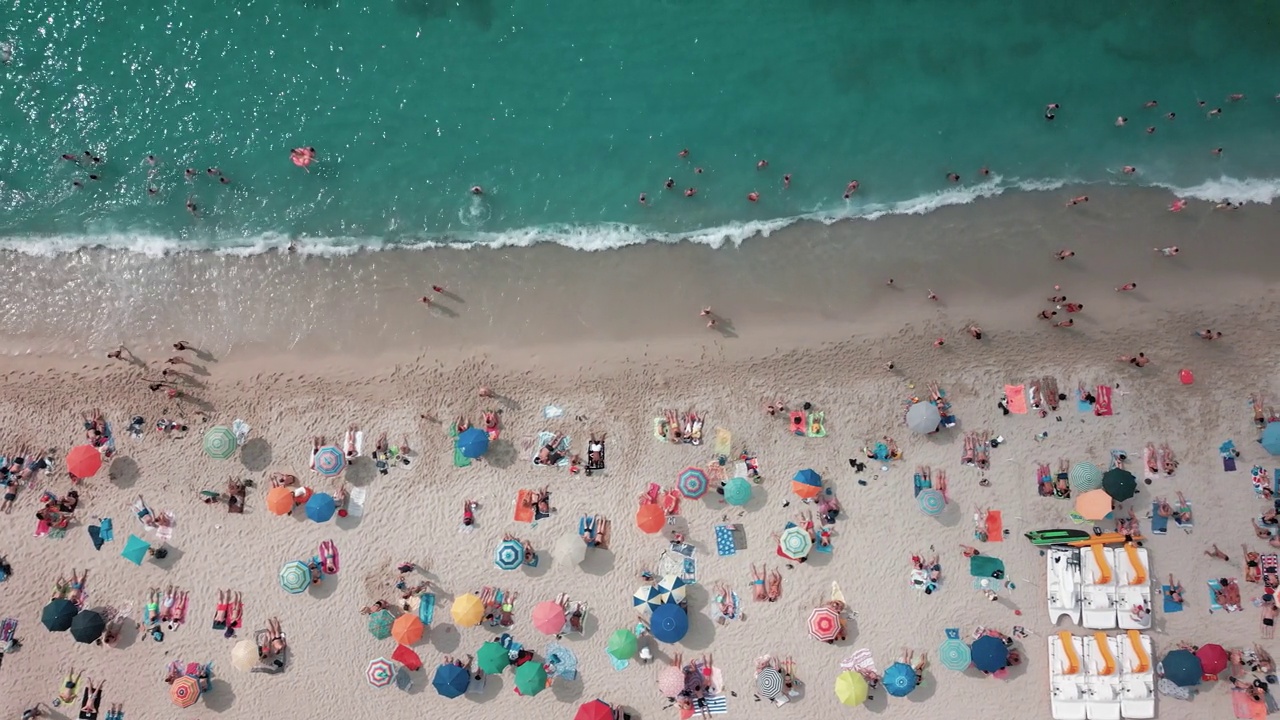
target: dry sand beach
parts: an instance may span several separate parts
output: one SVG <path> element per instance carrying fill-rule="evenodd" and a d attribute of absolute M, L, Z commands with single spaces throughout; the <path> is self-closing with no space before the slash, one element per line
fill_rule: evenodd
<path fill-rule="evenodd" d="M 393 251 L 344 257 L 181 255 L 156 260 L 91 251 L 52 259 L 11 255 L 4 271 L 1 451 L 53 446 L 59 459 L 83 438 L 81 415 L 98 407 L 116 432 L 116 456 L 81 485 L 77 518 L 63 539 L 31 536 L 41 489 L 62 495 L 72 487 L 60 459 L 0 523 L 0 552 L 14 571 L 0 586 L 0 616 L 18 618 L 22 649 L 3 655 L 1 712 L 10 717 L 55 697 L 69 667 L 105 684 L 103 707 L 122 702 L 127 717 L 407 717 L 418 712 L 482 719 L 522 713 L 571 719 L 579 704 L 600 697 L 643 719 L 678 716 L 655 682 L 673 655 L 714 657 L 732 718 L 881 716 L 907 718 L 1050 717 L 1044 559 L 1021 533 L 1071 525 L 1071 502 L 1037 495 L 1036 466 L 1090 460 L 1106 470 L 1111 449 L 1124 449 L 1140 478 L 1143 445 L 1168 443 L 1182 462 L 1175 475 L 1140 486 L 1133 501 L 1145 535 L 1152 498 L 1184 493 L 1194 506 L 1194 530 L 1148 538 L 1153 577 L 1177 576 L 1188 592 L 1183 613 L 1155 612 L 1151 635 L 1158 657 L 1182 641 L 1248 647 L 1259 638 L 1261 585 L 1243 583 L 1240 544 L 1264 552 L 1249 525 L 1266 507 L 1251 487 L 1248 468 L 1280 466 L 1255 441 L 1249 395 L 1280 396 L 1272 345 L 1276 329 L 1275 209 L 1258 206 L 1221 214 L 1200 203 L 1174 215 L 1160 192 L 1096 192 L 1088 205 L 1064 210 L 1062 193 L 1005 197 L 927 215 L 795 228 L 733 248 L 652 245 L 594 254 L 549 247 L 487 251 Z M 680 507 L 697 560 L 697 583 L 687 590 L 690 632 L 679 644 L 653 644 L 653 661 L 615 669 L 605 651 L 610 634 L 637 622 L 631 598 L 668 543 L 635 527 L 638 497 L 651 482 L 670 489 L 684 467 L 713 465 L 715 428 L 732 432 L 732 454 L 749 447 L 764 476 L 745 508 L 727 507 L 714 492 Z M 542 656 L 549 639 L 530 624 L 533 607 L 562 593 L 589 606 L 584 632 L 561 641 L 579 658 L 579 673 L 532 698 L 515 695 L 511 670 L 489 678 L 483 692 L 447 701 L 431 687 L 431 674 L 445 655 L 464 657 L 502 631 Z M 187 622 L 157 643 L 128 623 L 116 648 L 82 644 L 40 625 L 54 579 L 72 569 L 89 571 L 86 606 L 143 609 L 147 588 L 175 585 L 191 593 Z M 437 599 L 434 624 L 414 648 L 424 663 L 409 692 L 369 687 L 365 668 L 396 645 L 370 636 L 361 607 L 395 598 L 395 565 L 405 559 L 419 565 L 408 581 L 430 580 Z M 339 484 L 307 470 L 312 436 L 338 443 L 352 422 L 365 430 L 365 453 L 339 479 L 367 492 L 362 516 L 322 523 L 271 514 L 265 504 L 269 472 L 291 472 L 320 492 Z M 832 526 L 832 551 L 786 567 L 770 536 L 811 506 L 791 492 L 791 477 L 803 467 L 815 469 L 845 508 Z M 922 685 L 903 699 L 880 690 L 861 708 L 842 708 L 832 690 L 842 660 L 867 647 L 882 672 L 906 646 L 931 657 Z M 944 669 L 935 659 L 946 628 L 1014 631 L 1023 660 L 1002 679 Z M 1069 394 L 1081 383 L 1114 387 L 1114 416 L 1081 413 L 1072 398 L 1046 418 L 1000 413 L 1001 388 L 1047 375 Z M 565 433 L 582 455 L 591 432 L 607 433 L 607 472 L 590 476 L 531 464 L 542 431 Z M 148 535 L 129 510 L 137 495 L 176 518 L 167 558 L 134 565 L 119 556 L 128 534 Z M 290 646 L 284 673 L 245 673 L 230 666 L 231 647 L 278 617 Z M 453 599 L 487 586 L 518 593 L 510 628 L 456 627 L 449 614 Z M 449 428 L 459 415 L 477 423 L 486 406 L 502 409 L 502 434 L 482 460 L 456 469 Z M 936 381 L 946 391 L 960 426 L 925 437 L 903 425 L 904 403 Z M 311 557 L 326 539 L 340 549 L 341 570 L 302 595 L 286 594 L 276 579 L 282 563 Z M 847 640 L 829 646 L 807 637 L 806 619 L 835 582 L 853 610 Z M 757 656 L 793 657 L 800 696 L 782 707 L 754 699 Z M 555 545 L 587 514 L 612 520 L 612 541 L 575 568 L 556 557 Z M 214 664 L 212 688 L 190 709 L 174 709 L 162 677 L 173 660 Z M 1190 702 L 1158 698 L 1160 718 L 1232 717 L 1226 674 Z M 1014 584 L 991 603 L 972 586 L 961 544 L 1003 559 Z M 655 440 L 652 420 L 668 408 L 696 411 L 707 419 L 700 447 Z M 911 487 L 917 465 L 947 471 L 950 505 L 936 519 L 920 512 Z M 776 399 L 825 411 L 827 437 L 801 438 L 761 407 Z M 204 430 L 240 418 L 253 427 L 249 442 L 230 460 L 215 461 L 200 450 Z M 147 390 L 179 338 L 193 342 L 176 402 Z M 507 532 L 530 541 L 541 553 L 537 567 L 504 572 L 494 566 L 494 550 Z M 244 625 L 233 640 L 210 628 L 219 588 L 243 593 Z M 513 521 L 517 490 L 549 486 L 554 513 L 534 526 Z M 1242 580 L 1244 612 L 1209 614 L 1206 580 L 1226 576 Z M 961 464 L 961 437 L 969 430 L 1003 438 L 986 473 Z M 223 488 L 229 476 L 254 480 L 243 515 L 201 502 L 201 490 Z M 379 475 L 367 453 L 380 433 L 413 447 L 412 463 Z M 856 473 L 848 461 L 884 434 L 896 438 L 905 458 Z M 943 580 L 930 596 L 911 587 L 911 555 L 939 554 Z M 783 595 L 775 604 L 751 600 L 751 563 L 781 571 Z M 1009 534 L 1002 542 L 975 542 L 971 517 L 976 507 L 999 509 Z M 1055 293 L 1086 306 L 1069 329 L 1035 319 Z M 742 619 L 719 624 L 711 619 L 716 584 L 730 585 L 742 598 Z M 145 288 L 97 281 L 144 262 L 170 268 Z M 718 556 L 714 525 L 740 522 L 745 540 L 731 557 Z M 96 552 L 85 529 L 99 517 L 114 518 L 116 538 Z M 1241 451 L 1238 473 L 1224 473 L 1217 447 L 1230 438 Z M 147 367 L 103 357 L 120 342 L 145 360 Z M 417 301 L 435 282 L 449 288 L 429 309 Z M 462 527 L 462 500 L 476 500 L 475 528 Z M 158 418 L 183 420 L 187 433 L 158 432 Z M 1142 351 L 1152 362 L 1141 369 L 1115 359 Z M 721 321 L 710 331 L 697 311 L 710 304 Z M 135 414 L 147 420 L 140 438 L 123 431 Z M 1213 542 L 1232 557 L 1229 564 L 1203 554 Z M 1226 335 L 1210 343 L 1192 335 L 1207 327 Z M 232 276 L 252 291 L 221 292 Z M 1170 259 L 1151 249 L 1175 245 L 1182 251 Z M 975 322 L 985 333 L 979 342 L 964 331 Z"/>

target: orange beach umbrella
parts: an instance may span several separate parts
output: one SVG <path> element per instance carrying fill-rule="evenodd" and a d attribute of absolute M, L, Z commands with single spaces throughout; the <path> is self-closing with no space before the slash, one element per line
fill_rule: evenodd
<path fill-rule="evenodd" d="M 648 534 L 655 534 L 661 532 L 665 524 L 665 514 L 660 506 L 654 503 L 648 503 L 640 505 L 636 517 L 636 524 L 639 529 Z"/>
<path fill-rule="evenodd" d="M 412 645 L 421 639 L 426 627 L 416 615 L 404 614 L 395 620 L 391 629 L 391 636 L 402 645 Z"/>
<path fill-rule="evenodd" d="M 66 466 L 70 474 L 80 479 L 85 479 L 93 476 L 102 466 L 102 456 L 98 449 L 90 445 L 80 445 L 71 449 L 66 456 Z"/>
<path fill-rule="evenodd" d="M 1076 512 L 1087 520 L 1102 520 L 1112 511 L 1113 501 L 1103 488 L 1085 492 L 1077 496 L 1076 503 Z"/>
<path fill-rule="evenodd" d="M 284 515 L 292 511 L 294 507 L 294 497 L 292 491 L 286 487 L 274 487 L 268 493 L 266 499 L 266 504 L 269 511 L 277 515 Z"/>

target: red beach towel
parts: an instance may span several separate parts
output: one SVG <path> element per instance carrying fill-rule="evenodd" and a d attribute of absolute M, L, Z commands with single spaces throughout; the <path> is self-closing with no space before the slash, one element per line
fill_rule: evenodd
<path fill-rule="evenodd" d="M 986 519 L 987 531 L 987 542 L 1003 542 L 1003 529 L 1002 512 L 998 510 L 990 510 L 987 515 Z"/>
<path fill-rule="evenodd" d="M 1016 414 L 1027 414 L 1027 405 L 1025 389 L 1025 385 L 1005 385 L 1004 390 L 1006 400 L 1006 404 L 1010 412 Z"/>
<path fill-rule="evenodd" d="M 1112 388 L 1108 385 L 1099 385 L 1096 389 L 1096 394 L 1097 401 L 1094 407 L 1094 412 L 1096 416 L 1110 416 L 1113 414 L 1112 405 Z"/>

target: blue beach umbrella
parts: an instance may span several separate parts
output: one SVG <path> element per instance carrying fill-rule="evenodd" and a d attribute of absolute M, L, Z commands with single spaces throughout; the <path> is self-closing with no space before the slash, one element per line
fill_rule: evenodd
<path fill-rule="evenodd" d="M 342 451 L 334 446 L 325 446 L 316 452 L 314 459 L 315 470 L 323 476 L 332 477 L 339 474 L 345 469 L 346 459 Z"/>
<path fill-rule="evenodd" d="M 1280 455 L 1280 422 L 1270 422 L 1264 430 L 1261 437 L 1261 443 L 1264 449 L 1273 455 Z"/>
<path fill-rule="evenodd" d="M 1203 673 L 1203 667 L 1199 658 L 1190 651 L 1183 649 L 1177 649 L 1167 654 L 1161 663 L 1165 678 L 1180 687 L 1189 687 L 1200 684 Z"/>
<path fill-rule="evenodd" d="M 459 434 L 456 443 L 456 447 L 465 458 L 472 459 L 479 458 L 489 450 L 490 438 L 484 430 L 472 427 Z"/>
<path fill-rule="evenodd" d="M 811 469 L 804 469 L 797 472 L 793 478 L 793 482 L 814 487 L 822 487 L 822 478 L 817 472 Z"/>
<path fill-rule="evenodd" d="M 150 548 L 150 544 L 135 535 L 130 535 L 120 555 L 139 567 L 146 557 Z"/>
<path fill-rule="evenodd" d="M 456 698 L 464 694 L 469 686 L 470 678 L 467 670 L 454 664 L 450 663 L 440 665 L 435 672 L 432 682 L 433 686 L 440 695 L 450 699 Z"/>
<path fill-rule="evenodd" d="M 315 522 L 321 523 L 326 522 L 332 518 L 336 511 L 336 503 L 334 498 L 330 495 L 326 493 L 315 493 L 308 500 L 305 507 L 306 514 L 309 519 Z"/>
<path fill-rule="evenodd" d="M 904 697 L 914 690 L 917 684 L 916 674 L 912 667 L 904 663 L 897 662 L 885 669 L 882 678 L 882 683 L 888 693 L 895 697 Z"/>
<path fill-rule="evenodd" d="M 505 540 L 495 549 L 494 559 L 495 565 L 502 570 L 510 571 L 519 568 L 523 562 L 524 554 L 524 550 L 523 546 L 520 542 L 513 540 Z"/>
<path fill-rule="evenodd" d="M 962 672 L 968 668 L 971 663 L 971 654 L 969 646 L 962 642 L 959 638 L 959 629 L 945 629 L 947 639 L 943 642 L 939 649 L 939 661 L 945 668 L 958 672 Z"/>
<path fill-rule="evenodd" d="M 729 480 L 724 487 L 724 496 L 725 500 L 729 505 L 738 506 L 745 505 L 751 498 L 752 491 L 750 482 L 741 477 L 736 477 Z"/>
<path fill-rule="evenodd" d="M 667 603 L 654 609 L 649 623 L 651 632 L 654 638 L 661 642 L 668 643 L 678 642 L 687 634 L 689 621 L 686 611 L 676 603 Z"/>
<path fill-rule="evenodd" d="M 971 663 L 979 670 L 985 673 L 990 673 L 998 671 L 1008 666 L 1008 648 L 1001 639 L 990 635 L 983 635 L 973 642 L 970 647 Z"/>

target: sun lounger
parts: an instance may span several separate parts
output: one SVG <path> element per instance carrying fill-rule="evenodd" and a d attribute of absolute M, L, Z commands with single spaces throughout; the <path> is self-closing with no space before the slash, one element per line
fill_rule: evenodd
<path fill-rule="evenodd" d="M 1112 388 L 1108 385 L 1097 386 L 1095 395 L 1097 399 L 1094 408 L 1094 414 L 1097 416 L 1110 416 L 1113 414 L 1112 401 Z"/>
<path fill-rule="evenodd" d="M 1167 535 L 1169 518 L 1159 515 L 1158 510 L 1158 504 L 1153 502 L 1151 510 L 1151 523 L 1152 529 L 1151 531 L 1153 535 Z"/>

